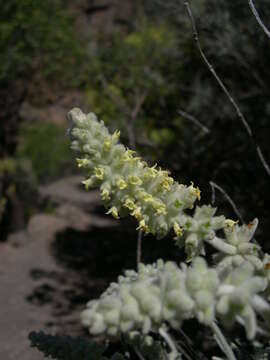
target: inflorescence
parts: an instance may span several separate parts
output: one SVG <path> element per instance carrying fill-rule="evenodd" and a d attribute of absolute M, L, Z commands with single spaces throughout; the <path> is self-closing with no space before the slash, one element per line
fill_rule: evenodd
<path fill-rule="evenodd" d="M 68 117 L 71 121 L 72 148 L 79 154 L 78 166 L 89 170 L 89 176 L 84 182 L 86 189 L 99 186 L 104 204 L 110 214 L 116 219 L 129 214 L 138 220 L 138 229 L 146 234 L 150 233 L 161 239 L 172 230 L 177 246 L 184 248 L 191 266 L 182 263 L 179 268 L 176 263 L 159 261 L 151 266 L 140 264 L 138 272 L 128 270 L 101 295 L 100 299 L 89 302 L 86 310 L 82 314 L 82 320 L 92 334 L 104 333 L 111 336 L 138 330 L 145 334 L 159 329 L 165 322 L 174 328 L 180 327 L 184 319 L 196 318 L 202 324 L 211 325 L 217 318 L 224 324 L 231 324 L 237 321 L 244 325 L 249 338 L 254 338 L 257 328 L 265 333 L 268 321 L 257 323 L 256 314 L 260 314 L 262 319 L 269 319 L 270 307 L 267 301 L 270 277 L 269 254 L 262 257 L 260 247 L 252 241 L 258 222 L 257 218 L 242 227 L 234 221 L 221 216 L 216 216 L 216 209 L 209 205 L 195 206 L 196 200 L 200 200 L 200 190 L 192 184 L 188 186 L 180 184 L 173 179 L 168 172 L 161 169 L 156 166 L 150 167 L 135 152 L 118 143 L 120 134 L 117 130 L 111 135 L 102 121 L 98 121 L 94 113 L 86 114 L 76 108 L 69 112 Z M 207 243 L 216 249 L 213 266 L 209 268 L 206 262 L 201 256 L 205 255 Z M 190 215 L 189 209 L 194 209 L 194 214 Z"/>

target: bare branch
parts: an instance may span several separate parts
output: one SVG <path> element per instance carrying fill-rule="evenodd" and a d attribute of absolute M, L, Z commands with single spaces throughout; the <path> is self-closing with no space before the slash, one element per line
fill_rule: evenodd
<path fill-rule="evenodd" d="M 139 97 L 131 114 L 132 119 L 136 119 L 137 116 L 141 109 L 143 104 L 145 101 L 148 94 L 147 90 L 146 92 L 145 90 Z"/>
<path fill-rule="evenodd" d="M 134 150 L 135 150 L 136 146 L 136 141 L 134 131 L 133 124 L 132 122 L 128 120 L 126 124 L 127 131 L 129 143 L 129 147 Z"/>
<path fill-rule="evenodd" d="M 214 204 L 215 200 L 215 188 L 221 192 L 228 201 L 232 207 L 237 216 L 242 223 L 244 223 L 244 221 L 241 214 L 236 205 L 232 199 L 223 188 L 216 184 L 215 182 L 211 181 L 209 182 L 212 190 L 212 204 Z"/>
<path fill-rule="evenodd" d="M 248 2 L 252 12 L 256 19 L 258 23 L 270 40 L 270 32 L 264 24 L 259 15 L 257 10 L 256 10 L 255 6 L 253 2 L 253 0 L 248 0 Z"/>
<path fill-rule="evenodd" d="M 187 113 L 184 111 L 180 109 L 178 109 L 178 113 L 184 118 L 191 121 L 192 122 L 198 127 L 206 134 L 210 133 L 211 132 L 210 129 L 205 126 L 196 118 L 192 115 Z"/>
<path fill-rule="evenodd" d="M 129 139 L 129 144 L 132 149 L 135 150 L 136 146 L 136 139 L 134 131 L 134 124 L 138 114 L 141 110 L 143 104 L 147 96 L 147 91 L 144 91 L 139 97 L 137 94 L 136 98 L 137 97 L 135 105 L 133 109 L 133 110 L 130 111 L 129 115 L 130 121 L 127 122 L 127 127 Z"/>
<path fill-rule="evenodd" d="M 258 146 L 257 145 L 256 150 L 258 155 L 260 159 L 264 166 L 264 167 L 270 177 L 270 168 L 266 161 L 265 160 L 264 156 L 263 155 L 260 147 Z"/>
<path fill-rule="evenodd" d="M 252 130 L 247 121 L 236 102 L 223 82 L 207 58 L 203 50 L 202 49 L 197 28 L 191 8 L 188 0 L 181 0 L 186 8 L 188 16 L 190 20 L 193 32 L 193 36 L 198 49 L 201 56 L 206 65 L 229 100 L 234 108 L 245 129 L 251 140 L 254 147 L 255 148 L 261 163 L 263 166 L 267 174 L 270 176 L 269 166 L 265 160 L 265 159 L 260 148 L 256 143 L 254 139 Z"/>

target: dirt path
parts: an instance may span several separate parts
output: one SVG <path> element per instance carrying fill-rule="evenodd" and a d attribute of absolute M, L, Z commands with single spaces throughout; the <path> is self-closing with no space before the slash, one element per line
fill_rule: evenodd
<path fill-rule="evenodd" d="M 49 310 L 46 306 L 41 308 L 33 305 L 26 301 L 26 298 L 34 287 L 36 285 L 29 275 L 32 269 L 41 267 L 52 270 L 59 270 L 53 259 L 49 254 L 48 249 L 48 245 L 51 240 L 51 234 L 44 229 L 44 237 L 34 240 L 33 238 L 21 247 L 14 248 L 9 245 L 3 244 L 0 247 L 0 284 L 1 288 L 0 295 L 0 358 L 4 360 L 36 360 L 43 359 L 43 356 L 35 350 L 29 347 L 28 335 L 31 330 L 46 330 L 44 324 L 50 320 L 50 314 Z"/>
<path fill-rule="evenodd" d="M 101 206 L 96 192 L 82 194 L 79 186 L 80 178 L 76 177 L 62 182 L 57 182 L 42 190 L 42 196 L 57 198 L 57 208 L 53 215 L 43 214 L 34 215 L 30 220 L 27 229 L 12 236 L 7 243 L 0 243 L 0 360 L 39 360 L 44 358 L 38 351 L 30 348 L 28 337 L 29 332 L 42 330 L 52 333 L 59 330 L 51 325 L 55 323 L 52 310 L 52 304 L 45 301 L 42 306 L 34 301 L 29 301 L 29 296 L 34 293 L 38 286 L 44 286 L 44 278 L 33 277 L 33 270 L 40 270 L 52 275 L 50 280 L 56 290 L 58 286 L 55 280 L 55 274 L 60 275 L 60 283 L 65 287 L 65 281 L 61 281 L 61 278 L 72 276 L 72 272 L 60 266 L 50 252 L 50 245 L 55 238 L 56 234 L 69 228 L 84 231 L 93 225 L 102 227 L 111 224 L 111 220 L 100 218 L 82 209 L 88 206 Z M 47 277 L 44 294 L 49 293 L 50 287 Z M 77 319 L 73 320 L 77 324 Z"/>

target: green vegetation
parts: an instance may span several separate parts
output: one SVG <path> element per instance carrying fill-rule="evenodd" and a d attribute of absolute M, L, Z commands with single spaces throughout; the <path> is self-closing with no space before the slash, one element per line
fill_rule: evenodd
<path fill-rule="evenodd" d="M 177 113 L 168 112 L 169 107 L 176 108 L 176 97 L 178 85 L 175 79 L 176 74 L 182 73 L 181 65 L 176 51 L 177 47 L 177 33 L 167 24 L 153 24 L 143 21 L 138 30 L 134 30 L 127 34 L 114 32 L 104 45 L 100 44 L 97 49 L 96 53 L 89 55 L 92 59 L 88 77 L 90 81 L 86 89 L 90 106 L 106 121 L 111 121 L 113 127 L 118 126 L 131 146 L 140 145 L 154 145 L 165 138 L 170 140 L 170 129 L 158 126 L 159 119 L 171 121 L 177 117 Z"/>
<path fill-rule="evenodd" d="M 1 234 L 0 241 L 4 240 L 8 234 L 12 231 L 23 228 L 26 221 L 32 213 L 37 203 L 37 183 L 35 175 L 32 170 L 31 163 L 26 159 L 16 159 L 9 157 L 0 159 L 0 192 L 1 196 L 0 203 L 0 218 Z"/>
<path fill-rule="evenodd" d="M 69 88 L 75 84 L 70 70 L 80 62 L 81 56 L 81 50 L 80 43 L 74 32 L 74 17 L 69 10 L 70 2 L 59 0 L 50 0 L 41 2 L 34 0 L 12 0 L 1 3 L 0 22 L 0 153 L 0 195 L 5 206 L 1 203 L 3 238 L 7 232 L 23 227 L 25 221 L 34 208 L 34 197 L 29 195 L 28 189 L 36 189 L 36 180 L 47 180 L 65 172 L 64 167 L 68 147 L 64 145 L 63 133 L 62 129 L 49 125 L 41 125 L 25 126 L 18 137 L 18 133 L 22 121 L 20 113 L 22 104 L 26 101 L 39 105 L 48 102 L 45 89 L 51 87 L 58 91 L 64 87 Z M 17 152 L 18 139 L 22 147 Z M 30 138 L 36 135 L 38 139 Z"/>
<path fill-rule="evenodd" d="M 21 120 L 20 111 L 22 103 L 27 100 L 39 104 L 46 101 L 46 94 L 41 92 L 45 82 L 49 82 L 51 87 L 55 87 L 59 91 L 64 87 L 69 88 L 74 86 L 74 77 L 70 76 L 72 68 L 78 66 L 81 57 L 80 44 L 74 32 L 73 20 L 68 9 L 69 2 L 60 0 L 50 0 L 41 2 L 34 0 L 10 0 L 1 4 L 0 23 L 0 104 L 1 111 L 0 132 L 0 156 L 6 156 L 14 153 L 16 146 L 16 137 Z"/>
<path fill-rule="evenodd" d="M 39 123 L 26 125 L 21 129 L 20 136 L 20 140 L 17 152 L 17 156 L 20 158 L 26 158 L 31 161 L 33 170 L 40 182 L 49 181 L 68 174 L 72 169 L 71 163 L 72 161 L 68 138 L 65 134 L 65 129 L 61 126 L 50 123 Z"/>
<path fill-rule="evenodd" d="M 33 0 L 12 0 L 1 3 L 0 26 L 0 61 L 1 65 L 0 72 L 0 78 L 1 84 L 6 83 L 27 77 L 29 79 L 38 68 L 43 76 L 52 76 L 60 72 L 64 74 L 62 68 L 64 59 L 64 65 L 67 66 L 71 63 L 77 50 L 77 46 L 72 31 L 71 17 L 67 10 L 68 2 L 60 0 L 51 0 L 40 2 Z"/>

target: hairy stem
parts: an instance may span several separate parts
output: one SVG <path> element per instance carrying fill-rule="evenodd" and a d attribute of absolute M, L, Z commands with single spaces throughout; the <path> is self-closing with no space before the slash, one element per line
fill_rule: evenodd
<path fill-rule="evenodd" d="M 165 340 L 171 351 L 171 352 L 168 359 L 171 360 L 177 360 L 179 354 L 178 353 L 176 346 L 173 341 L 169 334 L 167 332 L 162 326 L 159 330 L 159 333 L 163 338 Z"/>
<path fill-rule="evenodd" d="M 225 337 L 218 326 L 215 322 L 212 322 L 211 327 L 214 334 L 214 336 L 218 345 L 227 357 L 228 360 L 237 360 L 232 350 Z"/>
<path fill-rule="evenodd" d="M 138 268 L 140 261 L 141 263 L 142 247 L 142 230 L 139 230 L 137 240 L 137 268 Z"/>

